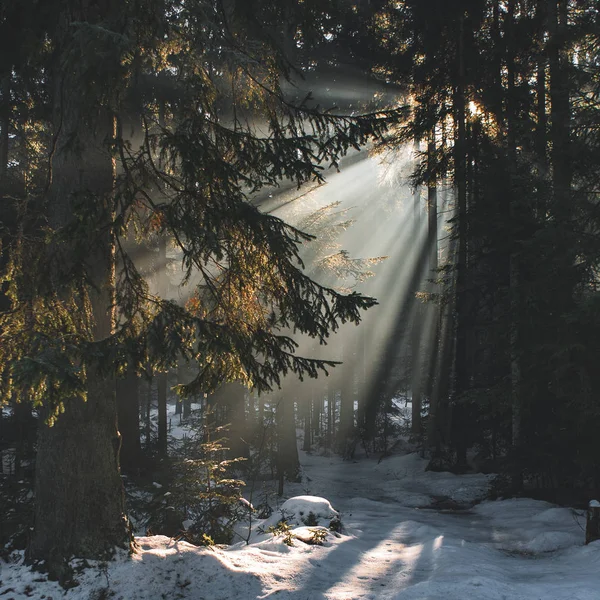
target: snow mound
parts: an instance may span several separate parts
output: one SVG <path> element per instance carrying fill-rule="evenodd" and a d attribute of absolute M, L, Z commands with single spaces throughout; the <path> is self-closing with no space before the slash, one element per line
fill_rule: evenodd
<path fill-rule="evenodd" d="M 582 544 L 581 540 L 576 536 L 568 532 L 554 531 L 548 531 L 537 535 L 529 542 L 523 545 L 523 550 L 534 553 L 552 552 L 573 546 Z"/>
<path fill-rule="evenodd" d="M 534 521 L 545 524 L 570 524 L 573 519 L 573 513 L 572 509 L 562 508 L 550 508 L 532 517 Z"/>
<path fill-rule="evenodd" d="M 402 524 L 395 529 L 402 537 L 401 539 L 406 542 L 417 541 L 423 543 L 439 536 L 440 532 L 439 530 L 426 524 L 411 520 L 408 520 L 401 523 Z"/>
<path fill-rule="evenodd" d="M 283 520 L 291 527 L 316 526 L 320 526 L 329 527 L 332 519 L 339 519 L 339 513 L 335 510 L 327 499 L 321 497 L 304 495 L 291 498 L 284 502 L 279 511 L 275 512 L 262 524 L 262 528 L 266 530 L 271 526 L 276 527 L 279 522 Z"/>

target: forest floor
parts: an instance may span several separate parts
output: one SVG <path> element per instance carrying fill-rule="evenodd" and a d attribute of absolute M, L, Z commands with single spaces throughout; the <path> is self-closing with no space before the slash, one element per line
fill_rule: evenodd
<path fill-rule="evenodd" d="M 219 600 L 255 599 L 352 600 L 364 599 L 417 600 L 600 600 L 600 541 L 584 546 L 584 513 L 527 498 L 483 502 L 489 483 L 489 476 L 425 472 L 426 461 L 415 454 L 395 455 L 380 461 L 371 457 L 348 463 L 334 457 L 302 453 L 303 484 L 286 484 L 285 498 L 300 495 L 326 497 L 340 514 L 343 525 L 342 534 L 328 533 L 323 545 L 310 545 L 292 537 L 292 546 L 285 544 L 283 536 L 258 532 L 254 523 L 249 545 L 242 541 L 228 548 L 199 548 L 161 536 L 139 537 L 137 554 L 85 568 L 78 575 L 79 586 L 66 591 L 22 565 L 18 555 L 14 564 L 1 564 L 0 599 L 77 600 L 145 600 L 168 599 Z M 329 506 L 310 497 L 290 507 Z M 307 527 L 296 530 L 297 536 L 306 538 Z M 265 524 L 277 522 L 277 513 Z"/>

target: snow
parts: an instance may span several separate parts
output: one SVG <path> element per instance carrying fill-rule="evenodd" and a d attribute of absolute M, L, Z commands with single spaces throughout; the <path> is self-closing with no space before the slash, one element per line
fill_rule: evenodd
<path fill-rule="evenodd" d="M 329 526 L 331 520 L 335 518 L 339 518 L 339 513 L 333 508 L 328 500 L 324 498 L 313 496 L 303 495 L 291 498 L 285 501 L 277 511 L 262 523 L 262 528 L 266 529 L 270 526 L 276 526 L 282 519 L 290 526 L 300 527 L 307 524 Z M 311 520 L 317 521 L 313 523 L 307 522 Z"/>
<path fill-rule="evenodd" d="M 302 454 L 305 477 L 301 484 L 285 484 L 287 498 L 267 520 L 255 522 L 249 545 L 242 541 L 230 547 L 199 548 L 161 536 L 137 538 L 138 548 L 133 557 L 122 556 L 108 564 L 93 564 L 76 575 L 80 585 L 67 591 L 22 565 L 20 555 L 13 564 L 1 563 L 0 597 L 6 600 L 49 599 L 85 600 L 103 598 L 127 600 L 161 599 L 226 600 L 240 599 L 379 600 L 600 600 L 600 540 L 584 546 L 584 513 L 527 498 L 483 502 L 489 481 L 488 476 L 425 472 L 426 462 L 417 455 L 393 456 L 378 462 L 373 458 L 352 463 L 330 457 Z M 283 513 L 292 529 L 291 547 L 280 534 L 267 533 L 268 524 L 276 525 Z M 344 527 L 340 534 L 327 530 L 328 523 L 339 514 Z M 327 532 L 322 545 L 313 545 L 315 530 Z M 441 498 L 455 503 L 452 509 L 435 510 Z M 320 525 L 306 525 L 303 520 L 311 511 Z"/>
<path fill-rule="evenodd" d="M 591 500 L 589 503 L 589 507 L 592 508 L 599 508 L 600 506 L 600 502 L 597 500 Z"/>

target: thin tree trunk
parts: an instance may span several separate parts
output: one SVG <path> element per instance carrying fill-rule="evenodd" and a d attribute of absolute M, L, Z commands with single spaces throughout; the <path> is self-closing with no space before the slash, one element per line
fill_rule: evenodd
<path fill-rule="evenodd" d="M 333 405 L 335 401 L 335 388 L 330 376 L 327 381 L 326 391 L 327 405 L 327 409 L 326 416 L 327 414 L 326 437 L 326 446 L 328 450 L 332 448 L 334 425 L 333 420 Z"/>
<path fill-rule="evenodd" d="M 153 379 L 149 379 L 145 386 L 146 395 L 145 393 L 144 414 L 145 444 L 146 452 L 149 452 L 152 444 L 152 426 L 151 419 L 152 401 L 153 383 Z"/>
<path fill-rule="evenodd" d="M 456 329 L 453 404 L 452 418 L 453 444 L 457 454 L 457 466 L 464 467 L 466 463 L 466 446 L 464 432 L 466 413 L 463 394 L 468 390 L 468 323 L 467 288 L 467 185 L 466 156 L 466 114 L 464 48 L 464 14 L 461 14 L 459 23 L 458 52 L 458 79 L 454 94 L 454 107 L 456 134 L 454 151 L 455 169 L 455 185 L 457 208 L 457 242 L 458 246 L 456 264 Z"/>
<path fill-rule="evenodd" d="M 427 308 L 428 321 L 431 329 L 427 332 L 428 338 L 425 346 L 428 350 L 429 354 L 427 358 L 427 387 L 426 392 L 429 399 L 429 408 L 426 445 L 430 448 L 435 448 L 437 444 L 435 433 L 438 429 L 438 424 L 434 421 L 438 419 L 439 394 L 438 351 L 439 345 L 440 329 L 439 304 L 430 299 Z M 434 281 L 438 276 L 438 231 L 437 186 L 435 177 L 433 176 L 436 147 L 435 133 L 433 129 L 429 134 L 428 144 L 427 148 L 429 179 L 427 183 L 427 213 L 428 219 L 427 232 L 428 265 L 427 272 L 430 280 L 427 285 L 428 291 L 433 295 L 437 290 L 437 286 Z"/>
<path fill-rule="evenodd" d="M 11 102 L 10 98 L 11 92 L 11 83 L 10 78 L 7 74 L 2 80 L 1 87 L 2 98 L 0 116 L 0 194 L 4 193 L 5 180 L 7 175 L 9 150 L 9 134 L 11 107 Z"/>
<path fill-rule="evenodd" d="M 129 370 L 125 377 L 116 381 L 116 390 L 118 413 L 118 425 L 122 440 L 120 462 L 124 471 L 132 471 L 139 467 L 141 456 L 140 431 L 139 408 L 139 377 L 133 370 Z"/>
<path fill-rule="evenodd" d="M 520 223 L 518 222 L 519 200 L 517 185 L 513 182 L 517 163 L 517 154 L 515 129 L 517 120 L 516 107 L 515 39 L 514 24 L 515 0 L 509 0 L 506 18 L 507 58 L 507 82 L 506 123 L 508 154 L 508 166 L 509 192 L 507 200 L 511 237 L 509 260 L 509 295 L 510 299 L 509 322 L 510 385 L 511 401 L 511 443 L 513 454 L 512 484 L 515 491 L 521 490 L 523 483 L 519 457 L 521 443 L 521 421 L 522 417 L 520 343 L 520 328 L 519 321 L 521 312 L 520 293 L 519 237 L 518 230 Z"/>
<path fill-rule="evenodd" d="M 168 372 L 160 372 L 156 374 L 157 386 L 157 402 L 158 418 L 157 443 L 158 453 L 160 457 L 166 457 L 168 452 L 167 425 L 167 401 L 168 379 Z M 166 267 L 167 261 L 166 252 L 167 246 L 165 236 L 160 235 L 158 245 L 157 271 L 159 295 L 164 299 L 166 295 Z"/>
<path fill-rule="evenodd" d="M 348 447 L 352 442 L 354 435 L 354 415 L 355 389 L 354 367 L 356 363 L 353 359 L 350 344 L 345 344 L 342 359 L 344 364 L 340 367 L 341 371 L 340 391 L 341 395 L 340 400 L 340 410 L 338 440 L 337 446 L 343 456 L 347 456 Z"/>
<path fill-rule="evenodd" d="M 157 446 L 159 457 L 166 457 L 168 452 L 168 439 L 167 435 L 168 431 L 167 408 L 167 392 L 168 386 L 167 373 L 157 373 L 156 377 L 157 385 L 157 403 L 158 417 L 157 440 Z"/>
<path fill-rule="evenodd" d="M 304 414 L 304 424 L 303 447 L 303 451 L 308 452 L 311 450 L 311 417 L 312 397 L 311 399 L 312 391 L 312 382 L 306 382 L 305 386 L 309 387 L 309 394 L 303 398 Z"/>
<path fill-rule="evenodd" d="M 414 307 L 411 332 L 411 431 L 414 437 L 420 438 L 422 431 L 421 415 L 422 411 L 423 374 L 422 369 L 422 356 L 421 352 L 423 329 L 423 318 L 421 302 L 416 297 L 417 292 L 421 291 L 422 281 L 419 276 L 416 281 L 417 285 L 414 291 Z M 413 193 L 413 229 L 420 238 L 421 235 L 421 187 L 417 186 Z M 419 150 L 419 140 L 415 140 L 415 149 Z"/>

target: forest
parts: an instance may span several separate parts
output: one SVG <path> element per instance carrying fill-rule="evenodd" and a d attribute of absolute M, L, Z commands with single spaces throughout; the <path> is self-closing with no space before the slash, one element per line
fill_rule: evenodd
<path fill-rule="evenodd" d="M 71 598 L 198 598 L 204 581 L 217 577 L 206 598 L 256 598 L 281 592 L 280 598 L 505 599 L 597 600 L 600 580 L 583 576 L 582 587 L 520 589 L 527 567 L 501 561 L 558 552 L 566 573 L 598 560 L 600 529 L 600 176 L 600 4 L 590 0 L 12 0 L 0 0 L 0 566 L 0 594 L 15 600 L 68 592 Z M 176 587 L 113 587 L 136 556 L 167 556 L 172 543 L 181 544 Z M 436 569 L 460 570 L 444 553 L 457 539 L 482 546 L 463 562 L 488 560 L 515 580 L 435 579 Z M 367 586 L 362 563 L 334 584 L 340 566 L 385 544 L 402 564 Z M 306 566 L 264 567 L 269 548 L 284 560 L 298 540 L 318 554 L 335 579 L 310 579 Z M 432 575 L 398 580 L 409 564 Z M 236 583 L 237 559 L 248 577 Z M 100 588 L 86 569 L 100 573 Z"/>

